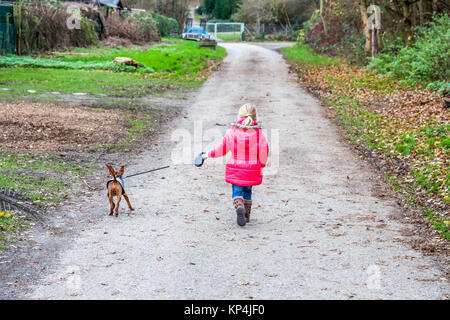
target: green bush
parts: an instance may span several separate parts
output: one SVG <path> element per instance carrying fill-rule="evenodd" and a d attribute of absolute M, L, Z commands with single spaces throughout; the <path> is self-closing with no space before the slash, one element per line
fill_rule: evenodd
<path fill-rule="evenodd" d="M 174 34 L 179 34 L 180 30 L 178 22 L 175 19 L 160 15 L 154 12 L 150 12 L 150 14 L 155 21 L 158 29 L 159 34 L 163 37 L 168 37 Z"/>
<path fill-rule="evenodd" d="M 97 30 L 96 32 L 97 27 L 97 23 L 94 21 L 86 17 L 82 17 L 80 24 L 81 29 L 75 29 L 71 31 L 71 45 L 78 47 L 86 47 L 92 45 L 97 44 L 99 40 Z"/>
<path fill-rule="evenodd" d="M 67 23 L 70 15 L 62 4 L 58 2 L 54 4 L 43 1 L 27 2 L 17 1 L 14 7 L 14 19 L 18 37 L 17 52 L 19 55 L 28 54 L 38 51 L 47 51 L 70 48 L 74 46 L 88 46 L 98 43 L 98 36 L 96 31 L 97 23 L 83 16 L 81 20 L 80 29 L 68 30 Z"/>
<path fill-rule="evenodd" d="M 168 37 L 175 34 L 179 34 L 179 24 L 175 19 L 164 16 L 151 11 L 148 11 L 137 14 L 133 16 L 123 15 L 129 19 L 136 20 L 148 27 L 152 29 L 152 34 L 154 28 L 158 34 L 162 37 Z"/>
<path fill-rule="evenodd" d="M 424 84 L 434 83 L 430 88 L 438 90 L 448 88 L 448 79 L 450 79 L 450 18 L 448 13 L 434 19 L 427 27 L 423 27 L 417 28 L 417 35 L 412 47 L 404 47 L 398 51 L 397 55 L 390 53 L 381 54 L 370 62 L 368 69 L 392 77 L 401 79 L 411 85 L 419 83 Z"/>
<path fill-rule="evenodd" d="M 431 91 L 435 91 L 441 96 L 446 96 L 450 95 L 450 82 L 446 81 L 435 81 L 437 82 L 432 82 L 428 84 L 427 89 Z"/>
<path fill-rule="evenodd" d="M 144 14 L 139 14 L 141 15 L 136 15 L 134 18 L 139 22 L 139 26 L 141 26 L 137 29 L 140 31 L 142 40 L 143 39 L 145 39 L 145 41 L 150 41 L 159 40 L 161 34 L 159 31 L 158 25 L 154 18 L 152 16 Z"/>
<path fill-rule="evenodd" d="M 155 41 L 159 41 L 161 37 L 156 22 L 151 15 L 145 13 L 136 15 L 133 16 L 127 13 L 120 14 L 116 13 L 109 16 L 106 20 L 106 24 L 110 36 L 126 39 L 136 44 L 138 44 Z"/>

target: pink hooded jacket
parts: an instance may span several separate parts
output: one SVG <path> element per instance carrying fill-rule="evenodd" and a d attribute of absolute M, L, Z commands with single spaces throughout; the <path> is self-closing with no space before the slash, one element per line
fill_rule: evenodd
<path fill-rule="evenodd" d="M 231 150 L 232 155 L 228 160 L 226 165 L 225 180 L 228 183 L 241 186 L 247 186 L 258 185 L 262 183 L 262 168 L 264 168 L 268 159 L 268 145 L 266 139 L 262 133 L 259 125 L 255 121 L 252 126 L 243 126 L 242 123 L 245 118 L 241 118 L 232 128 L 230 128 L 226 133 L 221 144 L 213 150 L 208 153 L 208 157 L 213 158 L 224 156 Z"/>

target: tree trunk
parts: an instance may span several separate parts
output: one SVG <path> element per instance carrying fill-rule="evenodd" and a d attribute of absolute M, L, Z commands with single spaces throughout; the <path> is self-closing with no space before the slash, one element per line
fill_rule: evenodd
<path fill-rule="evenodd" d="M 261 34 L 261 25 L 260 21 L 259 8 L 256 11 L 256 34 Z"/>
<path fill-rule="evenodd" d="M 424 12 L 425 12 L 424 8 L 425 6 L 425 2 L 424 0 L 420 0 L 418 4 L 417 4 L 419 19 L 420 22 L 419 22 L 421 26 L 423 26 L 425 22 Z"/>
<path fill-rule="evenodd" d="M 326 22 L 323 16 L 324 8 L 324 0 L 320 0 L 320 8 L 319 12 L 322 22 L 324 29 L 324 33 L 327 34 L 328 34 L 328 30 Z"/>
<path fill-rule="evenodd" d="M 409 46 L 411 42 L 412 38 L 412 31 L 411 10 L 410 5 L 408 1 L 409 0 L 404 0 L 402 3 L 402 7 L 404 31 L 404 42 L 405 46 Z"/>
<path fill-rule="evenodd" d="M 383 47 L 383 45 L 381 33 L 382 33 L 381 30 L 382 29 L 378 29 L 376 33 L 377 43 L 377 51 L 380 52 L 382 51 Z"/>
<path fill-rule="evenodd" d="M 371 31 L 369 27 L 367 11 L 367 0 L 360 0 L 359 4 L 360 6 L 360 11 L 361 17 L 363 24 L 363 32 L 365 36 L 365 44 L 364 49 L 366 53 L 370 53 L 371 51 Z"/>
<path fill-rule="evenodd" d="M 438 10 L 437 1 L 438 0 L 432 0 L 432 8 L 433 12 L 436 12 Z"/>

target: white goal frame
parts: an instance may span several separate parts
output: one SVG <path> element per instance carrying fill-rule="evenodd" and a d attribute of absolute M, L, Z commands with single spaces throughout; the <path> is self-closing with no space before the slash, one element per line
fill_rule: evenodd
<path fill-rule="evenodd" d="M 236 22 L 219 22 L 217 23 L 206 23 L 205 27 L 205 31 L 213 35 L 214 39 L 217 40 L 221 40 L 219 35 L 219 37 L 218 38 L 218 34 L 229 34 L 233 35 L 235 34 L 239 34 L 239 39 L 242 39 L 242 35 L 245 29 L 245 25 L 244 23 Z M 226 27 L 231 27 L 232 31 L 221 31 L 223 30 L 230 29 Z"/>

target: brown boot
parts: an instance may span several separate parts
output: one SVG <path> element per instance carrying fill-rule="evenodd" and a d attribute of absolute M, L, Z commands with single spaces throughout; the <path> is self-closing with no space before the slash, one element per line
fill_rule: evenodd
<path fill-rule="evenodd" d="M 251 208 L 252 204 L 252 200 L 244 200 L 245 214 L 246 222 L 248 223 L 250 220 Z"/>
<path fill-rule="evenodd" d="M 236 210 L 237 218 L 237 222 L 239 226 L 244 226 L 246 223 L 245 214 L 244 199 L 241 197 L 237 197 L 233 199 L 233 204 Z"/>

